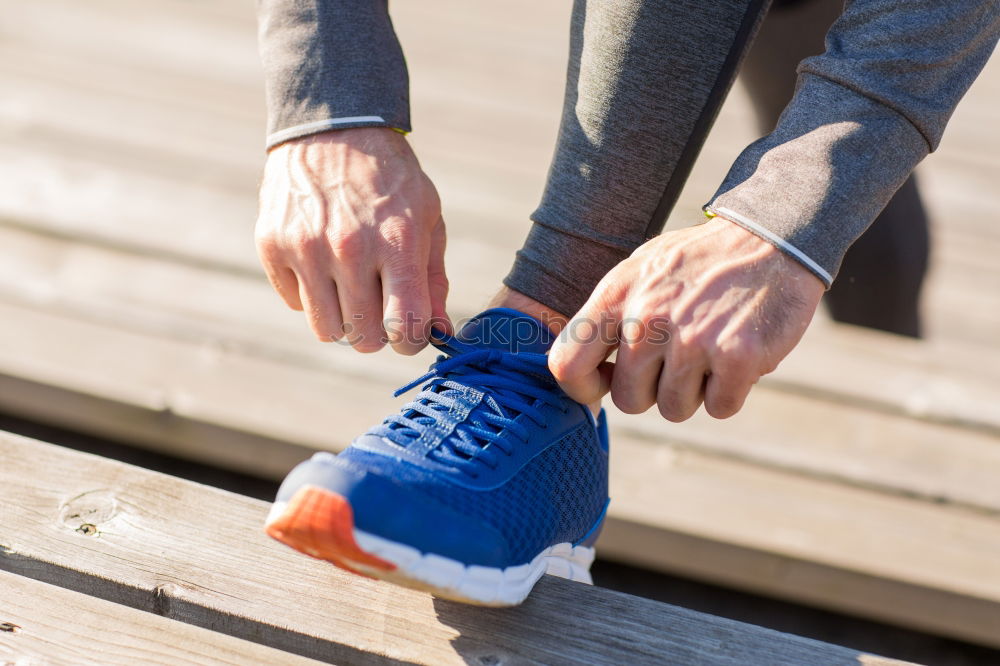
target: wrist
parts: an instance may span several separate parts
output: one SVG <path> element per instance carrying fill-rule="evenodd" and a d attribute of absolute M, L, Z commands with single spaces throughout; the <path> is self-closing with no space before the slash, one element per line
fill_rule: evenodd
<path fill-rule="evenodd" d="M 732 232 L 741 234 L 750 242 L 758 245 L 766 251 L 766 255 L 787 268 L 797 279 L 809 276 L 818 283 L 823 291 L 829 288 L 832 278 L 828 273 L 807 255 L 794 245 L 731 211 L 705 210 L 710 219 L 706 225 L 720 225 L 729 227 Z"/>
<path fill-rule="evenodd" d="M 363 150 L 365 152 L 377 152 L 380 147 L 391 147 L 397 149 L 402 146 L 410 147 L 404 132 L 391 127 L 378 126 L 380 127 L 354 127 L 328 130 L 291 139 L 268 148 L 269 153 L 291 146 L 310 146 L 317 145 L 340 146 Z"/>

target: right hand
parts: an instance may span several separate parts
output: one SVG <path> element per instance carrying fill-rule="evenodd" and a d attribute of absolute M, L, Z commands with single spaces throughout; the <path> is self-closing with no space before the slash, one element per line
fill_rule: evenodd
<path fill-rule="evenodd" d="M 431 323 L 452 330 L 444 308 L 448 287 L 444 266 L 445 230 L 438 193 L 421 168 L 405 137 L 390 128 L 358 128 L 332 131 L 286 142 L 270 149 L 260 190 L 260 209 L 255 232 L 257 250 L 270 282 L 289 307 L 305 312 L 311 329 L 322 342 L 345 339 L 359 352 L 375 352 L 389 342 L 398 353 L 413 354 L 426 346 Z"/>

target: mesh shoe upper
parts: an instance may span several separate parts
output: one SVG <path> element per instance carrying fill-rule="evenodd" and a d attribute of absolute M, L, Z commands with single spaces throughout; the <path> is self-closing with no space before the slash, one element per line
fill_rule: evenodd
<path fill-rule="evenodd" d="M 552 343 L 552 334 L 536 320 L 510 309 L 488 310 L 468 324 L 457 337 L 435 334 L 435 345 L 444 353 L 426 375 L 400 391 L 425 383 L 413 401 L 357 440 L 339 456 L 322 456 L 309 463 L 311 472 L 290 475 L 282 491 L 285 495 L 305 483 L 318 483 L 346 496 L 352 504 L 358 529 L 470 564 L 507 567 L 527 562 L 544 549 L 558 543 L 577 543 L 585 539 L 600 520 L 607 503 L 607 448 L 587 407 L 574 402 L 560 390 L 548 370 L 544 353 Z"/>
<path fill-rule="evenodd" d="M 549 445 L 504 483 L 490 490 L 477 490 L 451 483 L 433 472 L 411 464 L 401 464 L 397 459 L 353 448 L 347 450 L 338 458 L 355 470 L 382 475 L 455 511 L 482 521 L 499 532 L 507 544 L 507 554 L 513 564 L 525 563 L 545 548 L 556 543 L 580 541 L 599 518 L 607 501 L 607 458 L 597 441 L 593 426 L 584 422 L 569 433 Z"/>

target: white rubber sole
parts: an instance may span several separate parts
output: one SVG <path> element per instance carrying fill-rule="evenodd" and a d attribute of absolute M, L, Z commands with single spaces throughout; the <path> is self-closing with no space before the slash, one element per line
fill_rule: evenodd
<path fill-rule="evenodd" d="M 392 567 L 376 566 L 348 555 L 341 555 L 336 563 L 365 575 L 415 589 L 427 591 L 438 597 L 484 606 L 511 606 L 519 604 L 529 595 L 535 584 L 545 573 L 587 584 L 593 584 L 589 569 L 595 557 L 594 548 L 563 543 L 548 547 L 526 564 L 504 568 L 499 568 L 470 565 L 432 553 L 423 553 L 416 549 L 354 528 L 352 532 L 356 545 L 364 555 L 392 565 Z M 286 516 L 287 504 L 283 502 L 273 505 L 266 524 L 273 525 Z M 288 543 L 310 555 L 324 559 L 322 554 L 302 545 Z"/>

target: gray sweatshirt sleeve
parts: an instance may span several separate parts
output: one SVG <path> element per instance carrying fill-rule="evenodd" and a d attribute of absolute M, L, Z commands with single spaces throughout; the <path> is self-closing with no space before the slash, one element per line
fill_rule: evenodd
<path fill-rule="evenodd" d="M 267 108 L 267 148 L 294 138 L 332 129 L 381 126 L 410 131 L 408 77 L 405 61 L 388 13 L 387 0 L 258 0 L 259 44 L 263 67 Z"/>
<path fill-rule="evenodd" d="M 769 240 L 799 260 L 829 285 L 836 275 L 844 253 L 873 220 L 921 159 L 938 146 L 951 113 L 990 57 L 1000 33 L 1000 0 L 852 0 L 827 36 L 825 54 L 802 61 L 796 94 L 771 134 L 750 145 L 736 161 L 706 210 L 739 224 Z"/>

